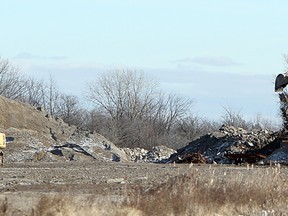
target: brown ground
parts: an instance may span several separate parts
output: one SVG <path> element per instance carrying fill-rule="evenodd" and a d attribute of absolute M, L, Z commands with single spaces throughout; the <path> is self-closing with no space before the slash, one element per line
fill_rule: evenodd
<path fill-rule="evenodd" d="M 31 211 L 37 204 L 40 197 L 44 195 L 49 196 L 59 195 L 63 196 L 63 194 L 75 197 L 83 197 L 91 195 L 95 198 L 99 197 L 99 201 L 108 200 L 119 202 L 132 191 L 140 186 L 147 189 L 166 181 L 170 178 L 184 174 L 190 173 L 206 173 L 211 176 L 212 170 L 221 170 L 221 173 L 228 173 L 224 178 L 229 178 L 235 174 L 243 173 L 245 175 L 256 170 L 267 169 L 263 167 L 255 169 L 249 169 L 245 166 L 200 165 L 178 164 L 150 164 L 128 163 L 112 163 L 96 162 L 34 163 L 17 163 L 5 164 L 0 170 L 0 202 L 10 209 L 16 209 L 21 213 L 18 215 L 31 215 Z M 284 168 L 281 171 L 287 174 L 288 169 Z"/>
<path fill-rule="evenodd" d="M 80 162 L 34 163 L 16 163 L 6 164 L 0 168 L 0 202 L 4 203 L 5 197 L 9 208 L 18 209 L 22 212 L 28 212 L 27 215 L 31 214 L 31 209 L 36 205 L 40 197 L 44 195 L 67 194 L 73 196 L 79 196 L 92 195 L 103 199 L 103 197 L 117 201 L 121 201 L 124 196 L 133 188 L 142 187 L 149 188 L 156 184 L 162 183 L 171 177 L 190 172 L 189 165 L 157 164 L 123 163 L 87 162 Z"/>
<path fill-rule="evenodd" d="M 133 186 L 140 185 L 147 187 L 164 181 L 170 177 L 189 172 L 188 165 L 158 164 L 121 163 L 91 162 L 61 162 L 53 163 L 24 163 L 6 164 L 0 170 L 0 175 L 1 183 L 0 187 L 2 193 L 11 192 L 15 193 L 30 192 L 64 192 L 86 194 L 91 194 L 108 195 L 112 194 L 121 195 L 123 190 L 128 186 Z"/>

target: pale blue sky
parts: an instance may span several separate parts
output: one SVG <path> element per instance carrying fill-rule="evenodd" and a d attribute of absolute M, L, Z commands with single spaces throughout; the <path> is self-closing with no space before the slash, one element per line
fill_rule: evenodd
<path fill-rule="evenodd" d="M 288 37 L 287 18 L 288 1 L 282 0 L 273 1 L 269 0 L 203 0 L 199 1 L 189 0 L 105 0 L 101 1 L 93 0 L 2 0 L 0 4 L 1 11 L 0 16 L 1 29 L 0 40 L 0 54 L 3 58 L 7 58 L 14 64 L 18 65 L 23 73 L 36 76 L 42 78 L 52 74 L 62 89 L 67 92 L 83 96 L 86 82 L 97 77 L 100 72 L 118 68 L 129 68 L 141 70 L 156 77 L 165 90 L 179 93 L 195 101 L 194 110 L 200 115 L 215 119 L 223 113 L 223 106 L 229 106 L 250 117 L 259 113 L 270 118 L 277 117 L 278 107 L 277 95 L 273 91 L 274 76 L 284 71 L 285 67 L 282 55 L 288 53 Z"/>

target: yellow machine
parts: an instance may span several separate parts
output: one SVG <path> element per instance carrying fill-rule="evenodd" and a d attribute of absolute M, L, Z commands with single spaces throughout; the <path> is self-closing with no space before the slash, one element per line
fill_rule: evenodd
<path fill-rule="evenodd" d="M 0 163 L 1 163 L 0 165 L 3 166 L 4 162 L 4 157 L 2 149 L 5 149 L 6 147 L 6 137 L 4 133 L 0 133 Z"/>

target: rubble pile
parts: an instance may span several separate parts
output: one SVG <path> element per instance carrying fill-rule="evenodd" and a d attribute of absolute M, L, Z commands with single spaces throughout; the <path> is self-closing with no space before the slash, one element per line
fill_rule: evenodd
<path fill-rule="evenodd" d="M 182 156 L 180 156 L 176 159 L 175 163 L 200 163 L 204 164 L 207 163 L 207 160 L 205 156 L 199 153 L 188 153 Z"/>
<path fill-rule="evenodd" d="M 221 163 L 229 164 L 235 162 L 224 155 L 229 154 L 243 154 L 260 151 L 263 148 L 270 143 L 275 140 L 277 134 L 274 132 L 266 130 L 256 130 L 248 131 L 241 128 L 235 128 L 237 127 L 223 125 L 218 131 L 210 134 L 205 135 L 194 141 L 193 141 L 186 146 L 180 149 L 168 159 L 169 162 L 178 162 L 183 160 L 193 153 L 197 153 L 203 155 L 207 159 L 207 163 Z"/>
<path fill-rule="evenodd" d="M 238 163 L 243 161 L 252 163 L 259 162 L 264 164 L 275 163 L 281 163 L 288 164 L 288 93 L 285 91 L 279 93 L 280 105 L 280 109 L 283 121 L 283 126 L 282 130 L 275 132 L 264 130 L 254 130 L 248 131 L 241 128 L 235 128 L 237 127 L 223 125 L 218 132 L 205 135 L 196 140 L 179 150 L 169 158 L 168 162 L 193 162 L 202 163 L 200 155 L 206 158 L 208 163 L 222 163 L 226 164 L 233 163 Z"/>
<path fill-rule="evenodd" d="M 95 159 L 102 160 L 109 160 L 117 162 L 123 162 L 128 161 L 128 159 L 124 151 L 119 148 L 112 143 L 103 136 L 97 133 L 86 130 L 77 129 L 67 141 L 67 143 L 71 143 L 75 145 L 76 144 L 80 146 L 90 155 Z"/>
<path fill-rule="evenodd" d="M 278 149 L 277 149 L 263 161 L 265 164 L 269 164 L 271 162 L 275 163 L 288 164 L 288 145 L 283 145 Z"/>
<path fill-rule="evenodd" d="M 166 162 L 169 157 L 174 153 L 177 152 L 173 149 L 169 148 L 165 146 L 156 146 L 149 150 L 146 150 L 142 148 L 136 148 L 132 149 L 128 148 L 123 148 L 123 150 L 126 154 L 130 161 L 135 162 L 143 162 L 158 163 L 162 163 Z"/>
<path fill-rule="evenodd" d="M 33 162 L 42 161 L 48 162 L 63 161 L 85 161 L 90 160 L 123 162 L 128 161 L 125 152 L 116 146 L 104 137 L 99 134 L 76 129 L 66 140 L 59 142 L 54 142 L 50 141 L 50 145 L 45 143 L 42 136 L 40 136 L 37 132 L 24 129 L 9 128 L 3 131 L 10 137 L 13 137 L 14 141 L 7 144 L 7 149 L 5 149 L 5 162 L 22 162 L 35 161 Z"/>
<path fill-rule="evenodd" d="M 145 157 L 148 151 L 148 150 L 141 148 L 136 148 L 130 149 L 132 148 L 122 148 L 122 149 L 126 154 L 130 161 L 134 162 L 143 161 L 145 160 Z"/>

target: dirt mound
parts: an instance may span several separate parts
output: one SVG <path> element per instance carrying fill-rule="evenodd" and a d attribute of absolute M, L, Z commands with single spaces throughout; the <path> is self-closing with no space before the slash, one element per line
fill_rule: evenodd
<path fill-rule="evenodd" d="M 29 105 L 11 100 L 0 96 L 0 131 L 5 133 L 8 141 L 7 148 L 5 151 L 5 162 L 39 161 L 79 160 L 89 160 L 94 159 L 110 161 L 128 161 L 125 153 L 104 137 L 99 134 L 77 128 L 77 127 L 68 125 L 59 118 L 55 118 L 47 114 L 43 109 L 34 107 Z M 61 153 L 55 155 L 56 149 Z M 78 150 L 82 148 L 82 152 Z"/>

